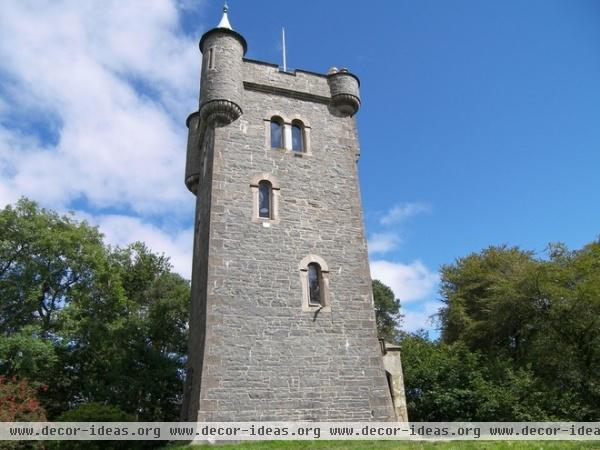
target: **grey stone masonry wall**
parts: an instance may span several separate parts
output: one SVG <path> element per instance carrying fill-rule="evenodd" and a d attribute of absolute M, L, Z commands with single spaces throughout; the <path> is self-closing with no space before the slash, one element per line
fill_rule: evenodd
<path fill-rule="evenodd" d="M 206 174 L 199 177 L 192 293 L 190 356 L 183 414 L 185 420 L 213 421 L 338 420 L 396 420 L 383 366 L 376 328 L 356 163 L 358 144 L 355 121 L 332 108 L 327 76 L 304 72 L 284 73 L 271 65 L 243 59 L 242 117 L 228 125 L 213 129 L 215 146 L 201 145 L 207 155 Z M 308 311 L 304 308 L 299 263 L 310 254 L 320 257 L 328 266 L 328 308 Z M 270 148 L 268 119 L 276 114 L 286 121 L 301 120 L 306 127 L 305 137 L 310 140 L 310 154 Z M 252 180 L 265 172 L 278 181 L 278 220 L 269 222 L 253 218 Z"/>

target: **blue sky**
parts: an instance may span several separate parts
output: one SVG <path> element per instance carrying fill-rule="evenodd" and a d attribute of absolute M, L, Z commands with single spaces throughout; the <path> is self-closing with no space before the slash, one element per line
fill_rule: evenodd
<path fill-rule="evenodd" d="M 433 328 L 426 318 L 439 307 L 437 271 L 441 265 L 491 244 L 511 244 L 542 253 L 548 242 L 562 241 L 574 249 L 598 237 L 600 176 L 600 3 L 594 0 L 479 1 L 467 0 L 280 2 L 230 0 L 231 25 L 248 39 L 247 57 L 281 63 L 281 26 L 286 26 L 288 67 L 324 72 L 331 66 L 347 67 L 361 78 L 362 107 L 357 117 L 361 145 L 360 178 L 373 275 L 390 285 L 403 303 L 406 329 Z M 0 200 L 2 206 L 24 195 L 60 212 L 69 210 L 99 226 L 110 243 L 123 244 L 139 239 L 171 257 L 176 270 L 188 277 L 191 264 L 193 198 L 182 185 L 186 135 L 185 117 L 197 107 L 200 56 L 197 44 L 202 33 L 220 21 L 222 3 L 210 1 L 13 1 L 3 2 L 0 18 Z"/>

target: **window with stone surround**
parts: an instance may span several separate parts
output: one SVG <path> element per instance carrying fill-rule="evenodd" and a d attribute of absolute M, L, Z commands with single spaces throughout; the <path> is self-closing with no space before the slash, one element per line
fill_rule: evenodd
<path fill-rule="evenodd" d="M 252 214 L 251 221 L 263 223 L 264 226 L 270 226 L 271 223 L 279 223 L 279 197 L 280 189 L 278 181 L 273 175 L 266 173 L 261 173 L 254 176 L 251 181 L 250 185 L 252 196 Z"/>
<path fill-rule="evenodd" d="M 298 116 L 291 118 L 287 117 L 278 111 L 272 111 L 265 119 L 265 147 L 278 150 L 284 150 L 296 156 L 300 156 L 311 155 L 310 134 L 310 127 L 305 119 Z"/>
<path fill-rule="evenodd" d="M 308 255 L 299 263 L 300 279 L 302 290 L 302 311 L 315 312 L 322 311 L 326 312 L 331 311 L 329 296 L 329 269 L 327 264 L 324 259 L 317 255 Z"/>

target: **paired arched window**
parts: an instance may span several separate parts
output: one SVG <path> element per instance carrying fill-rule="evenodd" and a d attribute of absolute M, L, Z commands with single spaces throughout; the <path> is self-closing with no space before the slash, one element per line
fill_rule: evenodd
<path fill-rule="evenodd" d="M 270 128 L 271 148 L 284 148 L 284 124 L 283 120 L 279 117 L 272 117 L 270 124 Z"/>
<path fill-rule="evenodd" d="M 259 182 L 258 189 L 259 198 L 258 201 L 258 214 L 260 218 L 265 218 L 272 219 L 272 186 L 270 182 L 264 180 Z"/>
<path fill-rule="evenodd" d="M 295 119 L 290 123 L 285 121 L 279 116 L 273 116 L 269 122 L 269 133 L 270 147 L 276 149 L 284 149 L 299 153 L 309 153 L 307 142 L 307 128 L 302 121 Z"/>

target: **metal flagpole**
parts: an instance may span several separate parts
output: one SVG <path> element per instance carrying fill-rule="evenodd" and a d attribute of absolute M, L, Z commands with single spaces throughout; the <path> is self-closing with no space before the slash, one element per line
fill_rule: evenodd
<path fill-rule="evenodd" d="M 285 34 L 285 30 L 283 26 L 282 29 L 282 41 L 283 61 L 283 70 L 286 71 L 287 71 L 286 57 L 286 51 Z"/>

